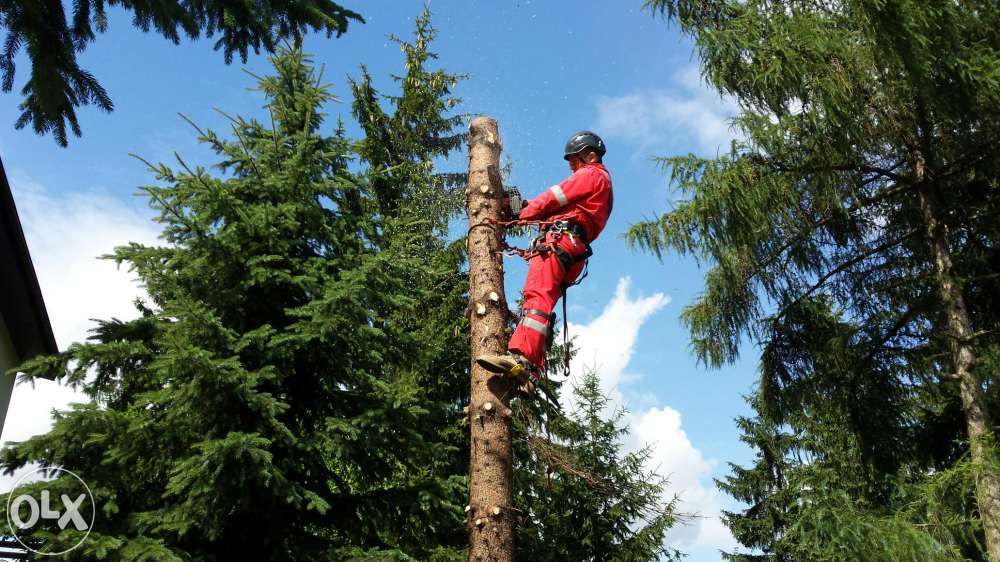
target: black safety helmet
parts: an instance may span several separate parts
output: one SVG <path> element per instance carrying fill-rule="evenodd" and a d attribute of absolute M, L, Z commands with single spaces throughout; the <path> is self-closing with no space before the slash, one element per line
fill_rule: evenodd
<path fill-rule="evenodd" d="M 565 146 L 564 159 L 568 160 L 571 155 L 575 155 L 588 148 L 593 149 L 598 155 L 601 159 L 606 151 L 605 145 L 602 139 L 597 135 L 590 131 L 579 131 L 571 136 Z"/>

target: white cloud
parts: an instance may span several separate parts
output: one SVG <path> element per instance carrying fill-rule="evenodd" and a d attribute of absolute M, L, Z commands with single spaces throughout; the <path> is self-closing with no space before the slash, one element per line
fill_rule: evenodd
<path fill-rule="evenodd" d="M 661 309 L 670 302 L 670 297 L 658 292 L 652 296 L 634 299 L 629 296 L 631 278 L 625 277 L 619 280 L 614 296 L 597 318 L 585 325 L 569 324 L 569 332 L 578 351 L 573 359 L 571 367 L 571 383 L 576 383 L 586 369 L 596 370 L 601 376 L 601 390 L 618 404 L 624 403 L 618 384 L 634 376 L 625 372 L 633 353 L 639 329 L 648 317 Z"/>
<path fill-rule="evenodd" d="M 155 244 L 158 231 L 154 223 L 121 201 L 104 194 L 83 192 L 55 195 L 23 174 L 12 172 L 10 178 L 20 218 L 58 346 L 63 349 L 73 342 L 86 340 L 93 318 L 134 318 L 137 314 L 132 302 L 144 293 L 126 269 L 119 270 L 114 263 L 96 258 L 129 241 Z M 34 385 L 20 384 L 15 387 L 0 441 L 21 441 L 51 429 L 51 410 L 66 408 L 70 403 L 88 401 L 84 394 L 52 382 L 41 380 Z M 0 490 L 6 489 L 18 475 L 0 478 Z"/>
<path fill-rule="evenodd" d="M 680 497 L 679 511 L 696 516 L 686 524 L 677 526 L 670 531 L 666 541 L 673 547 L 698 546 L 731 549 L 734 544 L 732 536 L 719 519 L 720 500 L 719 493 L 711 482 L 711 475 L 717 463 L 704 457 L 683 430 L 681 412 L 668 406 L 657 406 L 658 399 L 648 393 L 627 394 L 635 409 L 624 418 L 630 429 L 629 439 L 625 444 L 627 451 L 636 451 L 648 445 L 651 453 L 646 468 L 669 479 L 668 496 L 676 495 Z M 570 334 L 578 351 L 571 366 L 571 383 L 578 383 L 585 370 L 593 370 L 600 376 L 600 388 L 610 399 L 606 414 L 628 405 L 623 388 L 640 376 L 627 370 L 634 352 L 640 328 L 651 315 L 659 311 L 670 302 L 670 298 L 660 292 L 648 297 L 633 297 L 630 293 L 631 280 L 626 277 L 619 280 L 614 296 L 597 318 L 585 325 L 570 324 Z M 563 397 L 566 408 L 573 409 L 572 398 Z"/>
<path fill-rule="evenodd" d="M 98 256 L 111 253 L 114 247 L 133 241 L 154 245 L 159 230 L 152 221 L 121 201 L 108 195 L 95 192 L 74 192 L 55 197 L 42 186 L 20 174 L 14 174 L 10 178 L 22 224 L 58 345 L 62 350 L 72 342 L 85 340 L 93 318 L 130 318 L 136 315 L 132 302 L 137 297 L 144 294 L 128 271 L 107 260 L 98 260 Z"/>
<path fill-rule="evenodd" d="M 652 91 L 636 92 L 615 96 L 599 96 L 595 102 L 598 115 L 595 129 L 608 138 L 623 140 L 636 145 L 635 155 L 645 157 L 650 149 L 659 152 L 669 149 L 688 150 L 713 155 L 719 151 L 725 151 L 735 134 L 728 121 L 737 113 L 733 101 L 721 97 L 716 91 L 702 84 L 697 66 L 688 66 L 674 76 L 674 87 L 669 91 Z"/>

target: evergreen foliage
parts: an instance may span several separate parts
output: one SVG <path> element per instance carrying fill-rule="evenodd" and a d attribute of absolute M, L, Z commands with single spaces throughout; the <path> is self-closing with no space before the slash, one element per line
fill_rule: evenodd
<path fill-rule="evenodd" d="M 787 476 L 794 461 L 792 454 L 796 441 L 794 436 L 782 430 L 780 426 L 758 414 L 755 418 L 739 417 L 735 422 L 741 433 L 741 440 L 756 451 L 756 463 L 750 467 L 743 467 L 729 462 L 731 474 L 716 482 L 719 488 L 739 501 L 751 505 L 745 512 L 723 512 L 723 520 L 739 543 L 758 552 L 760 554 L 726 553 L 724 557 L 735 562 L 793 562 L 793 558 L 784 536 L 797 511 L 795 491 L 787 485 Z M 757 404 L 751 399 L 751 404 L 757 410 Z"/>
<path fill-rule="evenodd" d="M 449 113 L 462 102 L 451 91 L 465 76 L 427 67 L 438 56 L 429 48 L 436 35 L 428 7 L 416 19 L 413 39 L 409 42 L 391 36 L 404 55 L 405 76 L 392 76 L 401 87 L 398 95 L 379 94 L 368 71 L 362 66 L 360 79 L 352 81 L 353 113 L 365 136 L 353 147 L 365 166 L 365 182 L 372 196 L 369 206 L 382 220 L 377 246 L 389 252 L 399 252 L 422 265 L 407 269 L 405 291 L 417 306 L 396 308 L 390 320 L 401 332 L 410 334 L 414 345 L 407 349 L 406 376 L 418 386 L 429 406 L 425 424 L 443 446 L 424 469 L 448 482 L 450 525 L 435 525 L 436 535 L 423 538 L 430 544 L 438 544 L 437 559 L 463 559 L 466 539 L 462 510 L 467 498 L 468 436 L 461 424 L 470 391 L 467 304 L 468 281 L 464 238 L 449 241 L 448 221 L 464 208 L 459 182 L 464 186 L 465 174 L 437 171 L 434 161 L 462 149 L 466 134 L 457 132 L 464 117 Z"/>
<path fill-rule="evenodd" d="M 528 408 L 520 404 L 515 411 L 518 440 L 515 445 L 515 504 L 523 519 L 518 531 L 516 559 L 542 562 L 570 560 L 631 562 L 678 559 L 681 554 L 663 545 L 666 532 L 677 522 L 676 501 L 664 499 L 666 480 L 644 468 L 650 453 L 649 448 L 633 453 L 622 453 L 622 442 L 629 432 L 621 423 L 626 412 L 619 410 L 608 419 L 603 418 L 608 400 L 601 392 L 597 373 L 586 372 L 579 387 L 572 388 L 578 406 L 569 416 L 553 415 L 551 421 L 551 440 L 532 433 Z"/>
<path fill-rule="evenodd" d="M 453 96 L 452 89 L 467 76 L 426 68 L 438 56 L 427 48 L 438 34 L 431 24 L 429 9 L 425 9 L 417 19 L 414 40 L 409 44 L 394 36 L 389 38 L 399 46 L 405 57 L 406 75 L 392 77 L 400 84 L 401 94 L 396 96 L 382 96 L 375 88 L 366 67 L 361 67 L 361 78 L 351 83 L 354 99 L 354 116 L 365 131 L 365 137 L 358 146 L 358 153 L 369 165 L 369 178 L 382 214 L 389 215 L 398 212 L 412 212 L 429 220 L 435 234 L 445 234 L 448 219 L 461 210 L 464 201 L 456 187 L 466 181 L 465 173 L 437 173 L 432 176 L 432 181 L 412 181 L 431 167 L 433 158 L 445 157 L 461 148 L 468 135 L 454 132 L 463 122 L 463 115 L 445 115 L 461 103 L 461 99 Z M 384 99 L 394 106 L 394 112 L 388 116 L 380 104 Z M 418 191 L 420 185 L 431 188 Z"/>
<path fill-rule="evenodd" d="M 426 314 L 439 320 L 461 308 L 461 255 L 439 240 L 433 246 L 401 216 L 381 214 L 367 174 L 348 171 L 352 145 L 340 130 L 324 135 L 322 105 L 332 97 L 300 47 L 291 47 L 272 58 L 276 74 L 258 79 L 273 124 L 234 117 L 231 139 L 199 129 L 199 139 L 215 149 L 221 176 L 178 160 L 180 169 L 152 165 L 160 185 L 143 188 L 163 225 L 163 247 L 128 244 L 108 257 L 131 268 L 142 281 L 151 302 L 137 304 L 143 316 L 133 321 L 102 320 L 90 340 L 56 356 L 34 359 L 21 367 L 27 377 L 50 376 L 82 388 L 93 400 L 58 415 L 52 431 L 3 450 L 2 463 L 8 472 L 31 462 L 72 469 L 92 486 L 99 512 L 93 533 L 73 555 L 114 560 L 318 560 L 456 560 L 464 539 L 460 507 L 465 491 L 462 438 L 456 429 L 468 355 L 441 336 L 421 342 L 430 332 L 410 329 Z M 49 551 L 74 538 L 66 533 L 40 534 Z M 404 191 L 423 189 L 415 181 L 432 177 L 428 166 Z"/>
<path fill-rule="evenodd" d="M 732 554 L 734 560 L 923 560 L 985 557 L 981 520 L 984 476 L 998 474 L 994 446 L 988 438 L 976 459 L 969 455 L 973 397 L 994 417 L 999 413 L 995 383 L 999 293 L 1000 163 L 992 152 L 1000 134 L 1000 13 L 991 2 L 937 2 L 848 0 L 843 2 L 648 0 L 645 7 L 676 22 L 695 39 L 706 81 L 739 103 L 732 148 L 714 159 L 690 155 L 659 159 L 683 199 L 660 219 L 635 225 L 627 234 L 631 243 L 658 255 L 673 249 L 707 263 L 706 291 L 683 311 L 697 358 L 712 367 L 735 361 L 745 340 L 763 348 L 759 392 L 750 399 L 757 416 L 738 420 L 746 441 L 759 451 L 753 467 L 735 467 L 720 487 L 751 506 L 726 518 L 740 543 L 763 554 Z M 956 299 L 943 288 L 956 281 L 973 335 L 959 338 L 954 330 Z M 956 376 L 961 348 L 978 358 L 969 374 Z M 941 267 L 947 253 L 951 269 Z"/>
<path fill-rule="evenodd" d="M 7 30 L 0 57 L 0 83 L 4 92 L 11 92 L 14 83 L 16 55 L 24 48 L 31 63 L 31 76 L 20 93 L 24 98 L 19 107 L 22 112 L 14 126 L 19 129 L 30 124 L 37 134 L 52 133 L 60 146 L 67 146 L 67 128 L 77 136 L 82 135 L 75 108 L 91 104 L 108 113 L 114 108 L 111 98 L 93 75 L 79 66 L 77 56 L 108 27 L 107 7 L 120 7 L 132 14 L 133 25 L 145 32 L 154 31 L 176 45 L 183 35 L 195 39 L 203 33 L 209 37 L 219 36 L 215 43 L 215 50 L 222 50 L 227 65 L 237 53 L 245 63 L 250 48 L 257 54 L 262 49 L 272 53 L 281 39 L 299 37 L 305 30 L 323 31 L 329 36 L 345 32 L 350 21 L 363 22 L 360 15 L 329 0 L 311 0 L 244 2 L 228 2 L 213 0 L 79 0 L 72 3 L 72 13 L 67 15 L 63 0 L 1 0 L 0 5 L 0 28 Z"/>
<path fill-rule="evenodd" d="M 960 560 L 964 548 L 968 557 L 977 558 L 977 521 L 970 511 L 972 483 L 957 449 L 935 441 L 940 428 L 913 423 L 928 401 L 917 392 L 906 393 L 906 385 L 898 381 L 887 384 L 884 374 L 856 363 L 867 356 L 867 349 L 858 346 L 857 327 L 837 320 L 825 299 L 810 299 L 793 326 L 776 326 L 763 355 L 760 389 L 749 401 L 757 415 L 736 419 L 744 441 L 758 452 L 754 465 L 745 468 L 731 463 L 731 474 L 717 483 L 722 490 L 750 506 L 745 511 L 724 513 L 724 519 L 742 545 L 758 550 L 758 554 L 730 553 L 726 558 L 738 561 L 835 560 L 847 557 L 868 560 Z M 935 448 L 942 460 L 935 463 L 921 449 Z M 961 420 L 948 428 L 952 436 L 962 433 Z M 780 380 L 794 368 L 794 382 Z M 929 471 L 943 470 L 928 479 Z"/>
<path fill-rule="evenodd" d="M 465 240 L 450 240 L 449 221 L 461 207 L 460 174 L 441 173 L 434 164 L 462 147 L 453 89 L 462 76 L 430 68 L 435 31 L 426 8 L 410 41 L 393 38 L 403 51 L 406 73 L 397 77 L 399 95 L 380 94 L 365 68 L 352 84 L 353 110 L 364 136 L 348 139 L 342 122 L 326 133 L 324 106 L 333 96 L 299 44 L 288 45 L 271 58 L 274 74 L 258 78 L 257 88 L 266 100 L 266 122 L 233 116 L 228 136 L 194 127 L 217 157 L 213 170 L 189 165 L 178 154 L 176 166 L 149 163 L 158 183 L 142 188 L 162 227 L 161 246 L 125 245 L 106 257 L 136 273 L 149 297 L 136 303 L 140 318 L 100 320 L 88 341 L 20 366 L 23 381 L 49 377 L 82 389 L 91 400 L 56 414 L 52 430 L 0 451 L 0 466 L 9 473 L 30 463 L 73 470 L 91 486 L 99 513 L 89 538 L 62 559 L 215 561 L 220 560 L 457 561 L 466 559 L 466 529 L 462 508 L 467 499 L 468 435 L 462 425 L 469 392 Z M 571 418 L 553 418 L 556 443 L 546 444 L 524 425 L 517 453 L 520 502 L 524 502 L 520 547 L 528 560 L 654 560 L 678 555 L 663 546 L 664 533 L 675 522 L 674 503 L 663 501 L 663 482 L 642 469 L 649 452 L 621 453 L 621 412 L 609 421 L 600 417 L 606 403 L 592 374 L 576 392 L 585 410 Z M 60 551 L 79 540 L 76 530 L 39 526 L 25 538 L 43 551 Z M 519 404 L 522 420 L 541 420 L 536 403 Z M 550 490 L 544 469 L 554 458 L 560 462 Z"/>

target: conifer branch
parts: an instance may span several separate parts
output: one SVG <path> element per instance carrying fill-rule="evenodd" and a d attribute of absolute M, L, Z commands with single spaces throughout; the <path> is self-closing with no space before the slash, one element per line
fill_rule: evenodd
<path fill-rule="evenodd" d="M 910 238 L 919 233 L 919 230 L 914 229 L 901 236 L 894 238 L 875 247 L 864 251 L 820 276 L 816 282 L 804 292 L 800 294 L 790 303 L 782 307 L 775 316 L 779 318 L 784 316 L 788 310 L 792 309 L 798 306 L 801 301 L 810 296 L 817 290 L 823 287 L 829 279 L 849 269 L 855 265 L 896 245 Z"/>
<path fill-rule="evenodd" d="M 244 123 L 242 119 L 237 119 L 230 116 L 225 112 L 218 108 L 213 108 L 213 110 L 222 115 L 231 122 L 231 129 L 236 137 L 243 151 L 244 156 L 256 175 L 258 179 L 263 179 L 263 175 L 258 167 L 254 157 L 247 145 L 243 129 Z"/>

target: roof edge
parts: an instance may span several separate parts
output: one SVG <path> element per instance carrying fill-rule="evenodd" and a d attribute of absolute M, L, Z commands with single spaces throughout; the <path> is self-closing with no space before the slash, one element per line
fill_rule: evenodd
<path fill-rule="evenodd" d="M 0 263 L 0 273 L 4 278 L 0 282 L 6 296 L 0 300 L 0 309 L 9 331 L 20 360 L 23 361 L 40 354 L 55 354 L 58 350 L 41 290 L 31 258 L 2 160 L 0 158 Z"/>

